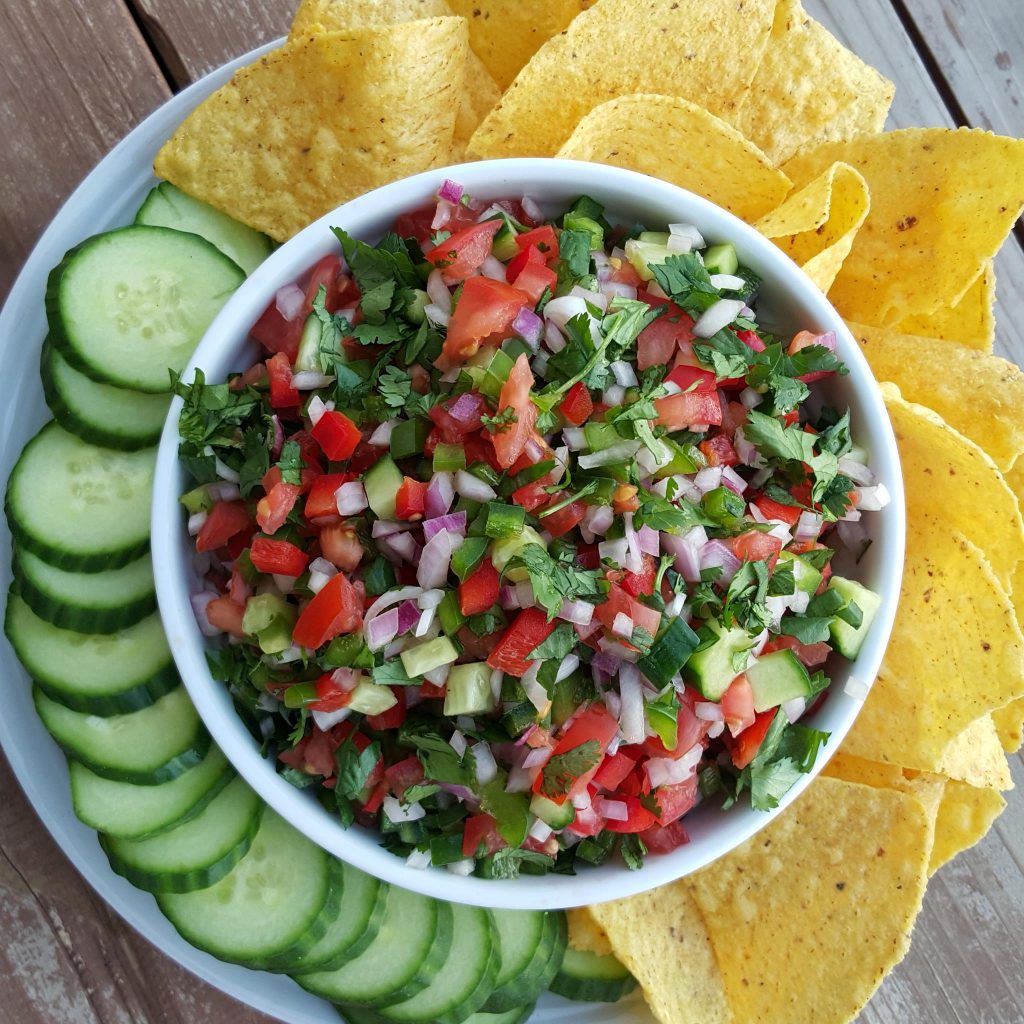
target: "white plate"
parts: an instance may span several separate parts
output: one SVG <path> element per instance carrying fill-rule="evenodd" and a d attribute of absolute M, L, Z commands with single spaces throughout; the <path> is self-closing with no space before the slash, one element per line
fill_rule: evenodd
<path fill-rule="evenodd" d="M 270 44 L 222 67 L 164 104 L 117 145 L 83 182 L 58 213 L 25 264 L 0 315 L 0 360 L 8 382 L 17 382 L 0 410 L 0 471 L 4 484 L 26 441 L 49 419 L 38 374 L 39 354 L 46 331 L 43 301 L 47 276 L 67 250 L 98 231 L 130 223 L 154 180 L 151 169 L 155 153 L 193 107 L 225 82 L 235 70 L 277 44 Z M 160 913 L 152 896 L 135 888 L 111 870 L 93 831 L 80 823 L 73 814 L 65 758 L 46 733 L 33 708 L 30 681 L 5 638 L 0 638 L 0 678 L 4 683 L 4 714 L 0 716 L 0 743 L 29 801 L 53 837 L 87 882 L 129 924 L 171 958 L 207 982 L 244 1003 L 291 1024 L 338 1024 L 339 1016 L 331 1005 L 306 993 L 287 977 L 252 971 L 221 962 L 184 942 Z M 638 997 L 613 1005 L 580 1004 L 546 994 L 532 1020 L 533 1024 L 554 1024 L 585 1019 L 590 1024 L 641 1024 L 652 1020 Z M 4 598 L 11 580 L 10 559 L 2 559 L 0 582 Z M 0 544 L 9 551 L 12 540 L 5 519 L 0 526 Z"/>

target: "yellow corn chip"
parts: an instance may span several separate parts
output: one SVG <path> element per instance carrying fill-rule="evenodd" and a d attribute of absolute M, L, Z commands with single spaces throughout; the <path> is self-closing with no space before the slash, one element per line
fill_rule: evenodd
<path fill-rule="evenodd" d="M 324 33 L 274 52 L 243 69 L 192 112 L 156 156 L 155 172 L 181 189 L 282 242 L 340 203 L 385 183 L 444 163 L 449 157 L 468 44 L 464 20 L 457 18 L 442 18 L 344 33 Z"/>
<path fill-rule="evenodd" d="M 1014 753 L 1020 749 L 1024 740 L 1024 699 L 1018 699 L 992 712 L 992 719 L 1004 751 L 1008 753 Z"/>
<path fill-rule="evenodd" d="M 959 853 L 973 846 L 985 836 L 998 816 L 1006 806 L 1006 802 L 997 790 L 986 788 L 979 788 L 951 779 L 946 785 L 936 821 L 935 838 L 929 868 L 930 875 Z"/>
<path fill-rule="evenodd" d="M 861 322 L 889 325 L 918 314 L 929 314 L 959 302 L 1001 244 L 1024 207 L 1024 141 L 1000 137 L 981 130 L 918 128 L 861 136 L 849 141 L 829 143 L 794 156 L 782 168 L 800 187 L 837 160 L 854 165 L 867 180 L 873 203 L 868 217 L 829 295 L 843 316 Z"/>
<path fill-rule="evenodd" d="M 779 0 L 771 39 L 751 84 L 735 114 L 729 118 L 743 134 L 754 142 L 778 164 L 808 147 L 882 130 L 895 91 L 893 84 L 851 52 L 805 12 L 799 0 Z"/>
<path fill-rule="evenodd" d="M 521 69 L 546 41 L 564 30 L 581 10 L 590 5 L 587 0 L 449 0 L 453 13 L 464 16 L 469 23 L 470 45 L 480 56 L 489 73 L 503 91 L 507 88 Z"/>
<path fill-rule="evenodd" d="M 929 407 L 951 426 L 984 450 L 1005 475 L 1024 448 L 1024 372 L 1012 362 L 950 342 L 937 343 L 934 339 L 900 334 L 892 330 L 850 322 L 848 326 L 860 344 L 877 379 L 895 382 L 906 400 Z"/>
<path fill-rule="evenodd" d="M 752 144 L 728 124 L 697 105 L 675 97 L 643 94 L 620 97 L 597 106 L 584 117 L 557 155 L 564 158 L 597 162 L 633 169 L 670 182 L 705 197 L 746 220 L 753 220 L 782 201 L 792 183 Z"/>
<path fill-rule="evenodd" d="M 721 116 L 730 109 L 750 82 L 768 40 L 775 0 L 603 0 L 575 18 L 565 31 L 546 42 L 527 64 L 469 142 L 468 154 L 476 158 L 511 156 L 550 156 L 557 152 L 584 116 L 594 107 L 618 96 L 649 92 L 683 97 Z M 722 39 L 743 59 L 723 60 Z M 624 24 L 632 26 L 629 34 L 621 31 Z"/>
<path fill-rule="evenodd" d="M 823 292 L 828 292 L 850 250 L 856 235 L 868 214 L 870 202 L 867 186 L 862 176 L 848 164 L 836 163 L 815 179 L 788 197 L 783 204 L 760 219 L 753 226 L 770 238 L 806 272 Z"/>
<path fill-rule="evenodd" d="M 934 823 L 947 779 L 941 774 L 909 770 L 909 777 L 900 766 L 866 759 L 849 754 L 842 748 L 832 758 L 823 770 L 824 775 L 853 783 L 894 790 L 915 796 L 925 808 Z"/>
<path fill-rule="evenodd" d="M 324 32 L 345 32 L 369 27 L 402 23 L 429 18 L 453 16 L 452 6 L 445 0 L 303 0 L 295 16 L 288 39 L 293 42 Z M 456 153 L 453 158 L 458 159 L 464 146 L 482 120 L 499 99 L 501 91 L 482 61 L 471 48 L 467 55 L 464 90 L 455 126 Z"/>
<path fill-rule="evenodd" d="M 989 353 L 994 349 L 995 328 L 996 277 L 992 260 L 987 260 L 971 287 L 955 306 L 945 306 L 929 314 L 919 314 L 905 318 L 894 328 L 902 333 L 958 342 L 970 348 Z"/>
<path fill-rule="evenodd" d="M 595 920 L 588 907 L 567 908 L 566 913 L 568 928 L 568 941 L 573 948 L 601 955 L 608 955 L 613 953 L 611 944 L 605 931 Z"/>
<path fill-rule="evenodd" d="M 1014 788 L 1007 761 L 991 715 L 986 714 L 971 723 L 949 743 L 940 760 L 938 770 L 950 778 L 980 788 L 990 788 L 1004 791 Z"/>
<path fill-rule="evenodd" d="M 930 815 L 914 795 L 821 777 L 784 813 L 746 843 L 689 880 L 708 930 L 735 1020 L 748 1024 L 847 1024 L 865 1004 L 881 980 L 908 949 L 913 922 L 921 906 L 933 836 Z"/>
<path fill-rule="evenodd" d="M 607 933 L 615 955 L 637 978 L 652 1014 L 662 1024 L 730 1024 L 733 1020 L 726 998 L 722 979 L 703 918 L 685 880 L 637 896 L 589 907 L 588 911 L 597 925 Z"/>

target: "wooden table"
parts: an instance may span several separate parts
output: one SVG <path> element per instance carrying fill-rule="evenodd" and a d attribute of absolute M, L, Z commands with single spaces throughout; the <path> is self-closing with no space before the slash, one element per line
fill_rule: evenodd
<path fill-rule="evenodd" d="M 68 193 L 109 148 L 169 95 L 219 64 L 285 31 L 293 0 L 91 0 L 73 5 L 63 0 L 11 0 L 0 6 L 0 139 L 0 300 L 5 296 L 26 254 Z M 0 758 L 0 1021 L 24 1024 L 270 1024 L 270 1018 L 243 1007 L 185 972 L 127 927 L 90 891 L 43 829 Z M 931 883 L 910 953 L 861 1016 L 860 1024 L 1014 1024 L 1024 1020 L 1024 797 L 1017 793 L 987 839 L 938 873 Z M 1024 61 L 1024 24 L 1015 0 L 807 0 L 809 11 L 898 85 L 889 125 L 972 125 L 1009 135 L 1024 136 L 1024 105 L 1016 65 Z M 1019 227 L 998 258 L 999 330 L 996 351 L 1020 363 L 1024 359 L 1024 233 Z M 1012 766 L 1018 785 L 1024 784 L 1024 760 L 1017 754 Z"/>

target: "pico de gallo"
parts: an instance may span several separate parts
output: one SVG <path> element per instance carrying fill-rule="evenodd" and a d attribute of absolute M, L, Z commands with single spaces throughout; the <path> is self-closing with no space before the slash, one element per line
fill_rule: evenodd
<path fill-rule="evenodd" d="M 203 583 L 191 600 L 203 633 L 228 640 L 210 651 L 212 673 L 228 685 L 241 713 L 291 784 L 309 788 L 343 820 L 379 828 L 382 844 L 414 865 L 502 878 L 621 858 L 630 869 L 687 841 L 684 816 L 703 800 L 774 808 L 829 738 L 800 720 L 827 694 L 829 658 L 855 658 L 880 602 L 872 591 L 831 571 L 837 545 L 859 556 L 868 536 L 859 519 L 889 500 L 851 435 L 850 414 L 809 398 L 815 381 L 844 372 L 832 333 L 773 334 L 757 321 L 758 278 L 729 241 L 708 244 L 694 225 L 621 225 L 589 196 L 548 217 L 529 198 L 483 203 L 447 180 L 432 203 L 403 215 L 376 246 L 334 228 L 340 247 L 278 293 L 250 331 L 264 357 L 225 383 L 181 383 L 180 454 L 197 485 L 182 497 Z"/>

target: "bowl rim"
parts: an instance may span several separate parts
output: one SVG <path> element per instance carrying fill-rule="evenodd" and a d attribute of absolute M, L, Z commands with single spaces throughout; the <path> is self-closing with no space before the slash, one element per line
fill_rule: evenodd
<path fill-rule="evenodd" d="M 803 271 L 756 229 L 704 198 L 658 178 L 614 166 L 546 158 L 509 158 L 436 168 L 380 187 L 328 212 L 273 252 L 238 288 L 209 326 L 181 376 L 191 382 L 195 369 L 240 346 L 250 327 L 280 286 L 294 281 L 322 255 L 339 249 L 329 227 L 339 225 L 357 236 L 375 234 L 363 225 L 380 219 L 392 224 L 396 216 L 432 197 L 446 177 L 461 182 L 473 194 L 494 198 L 536 193 L 543 188 L 567 195 L 589 193 L 613 208 L 646 205 L 680 209 L 676 219 L 696 223 L 709 239 L 730 240 L 742 248 L 745 261 L 765 276 L 782 278 L 786 288 L 772 291 L 800 307 L 800 322 L 836 332 L 840 354 L 849 371 L 850 402 L 860 405 L 857 439 L 869 441 L 872 467 L 891 494 L 891 505 L 879 516 L 874 587 L 883 599 L 870 633 L 847 675 L 870 687 L 876 677 L 893 627 L 903 568 L 906 528 L 902 477 L 895 439 L 880 391 L 862 352 L 838 313 Z M 629 871 L 619 864 L 590 868 L 574 876 L 550 874 L 501 881 L 458 876 L 439 868 L 415 869 L 377 844 L 375 832 L 354 826 L 347 830 L 307 794 L 289 785 L 260 753 L 222 685 L 211 677 L 204 655 L 207 644 L 196 625 L 189 600 L 186 536 L 179 504 L 182 471 L 177 456 L 177 420 L 184 401 L 173 398 L 158 447 L 152 507 L 152 555 L 159 609 L 178 671 L 203 722 L 234 767 L 273 809 L 326 851 L 383 880 L 423 894 L 456 902 L 513 909 L 555 909 L 605 901 L 643 892 L 690 874 L 729 852 L 773 820 L 814 780 L 849 731 L 863 702 L 833 682 L 826 710 L 831 738 L 820 750 L 812 771 L 802 776 L 773 811 L 761 812 L 738 805 L 697 830 L 697 839 L 670 853 L 647 858 L 641 870 Z"/>

